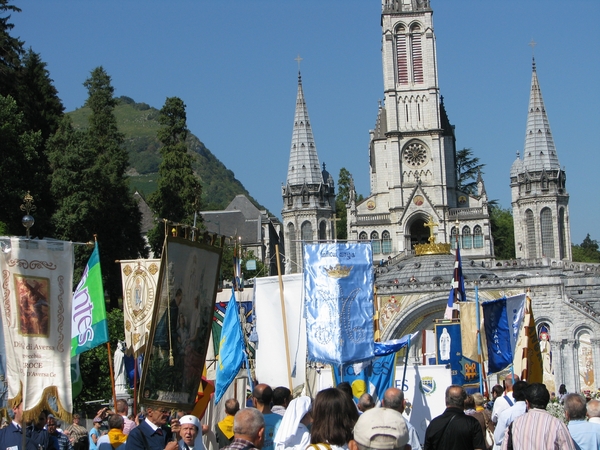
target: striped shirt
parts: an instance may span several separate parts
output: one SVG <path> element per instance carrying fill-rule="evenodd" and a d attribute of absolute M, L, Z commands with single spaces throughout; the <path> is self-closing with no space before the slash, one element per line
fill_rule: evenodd
<path fill-rule="evenodd" d="M 515 419 L 511 427 L 507 428 L 505 436 L 502 442 L 502 449 L 508 449 L 508 434 L 510 429 L 512 434 L 512 444 L 514 450 L 528 450 L 532 449 L 541 450 L 552 450 L 557 449 L 576 450 L 575 445 L 565 424 L 560 420 L 554 417 L 545 410 L 535 408 Z"/>

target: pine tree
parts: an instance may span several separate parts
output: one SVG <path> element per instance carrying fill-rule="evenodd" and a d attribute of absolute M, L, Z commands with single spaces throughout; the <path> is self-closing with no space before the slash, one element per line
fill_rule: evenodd
<path fill-rule="evenodd" d="M 0 204 L 0 222 L 5 223 L 5 229 L 9 234 L 24 235 L 25 230 L 20 222 L 24 214 L 19 208 L 23 201 L 24 195 L 29 191 L 34 198 L 34 204 L 41 194 L 39 184 L 37 169 L 40 158 L 39 149 L 42 140 L 41 133 L 28 130 L 24 118 L 23 113 L 19 111 L 16 101 L 11 96 L 5 97 L 0 94 L 0 196 L 2 200 Z"/>
<path fill-rule="evenodd" d="M 483 174 L 482 168 L 486 165 L 479 163 L 480 159 L 474 156 L 471 148 L 465 148 L 456 152 L 456 165 L 458 189 L 459 191 L 470 194 L 477 194 L 477 177 L 480 170 Z"/>
<path fill-rule="evenodd" d="M 9 22 L 11 16 L 9 12 L 18 12 L 22 11 L 18 7 L 9 4 L 9 0 L 0 0 L 0 95 L 6 96 L 9 95 L 16 99 L 18 90 L 17 85 L 17 74 L 20 64 L 23 51 L 23 42 L 18 39 L 11 36 L 9 31 L 14 28 L 14 24 Z"/>
<path fill-rule="evenodd" d="M 127 154 L 123 147 L 123 134 L 119 132 L 113 111 L 116 103 L 110 77 L 101 66 L 93 70 L 84 84 L 90 94 L 85 104 L 90 107 L 89 128 L 84 132 L 76 132 L 65 118 L 48 146 L 53 169 L 52 190 L 58 207 L 53 217 L 59 238 L 88 241 L 96 234 L 98 240 L 105 288 L 108 292 L 111 307 L 117 307 L 121 291 L 120 269 L 115 260 L 146 256 L 147 252 L 140 230 L 141 215 L 137 203 L 129 191 L 125 174 L 128 164 Z M 89 253 L 83 253 L 79 255 L 78 264 L 82 268 Z"/>
<path fill-rule="evenodd" d="M 158 188 L 148 199 L 148 203 L 158 218 L 178 223 L 193 224 L 194 215 L 200 209 L 199 204 L 201 193 L 201 186 L 198 178 L 194 173 L 192 167 L 192 157 L 187 151 L 186 139 L 187 132 L 185 105 L 182 100 L 176 97 L 166 98 L 165 106 L 160 110 L 159 121 L 162 126 L 156 134 L 163 145 L 160 150 L 162 160 L 159 167 Z M 161 254 L 164 238 L 164 224 L 161 220 L 149 234 L 149 240 L 155 254 Z M 197 226 L 202 217 L 198 215 L 196 220 Z"/>

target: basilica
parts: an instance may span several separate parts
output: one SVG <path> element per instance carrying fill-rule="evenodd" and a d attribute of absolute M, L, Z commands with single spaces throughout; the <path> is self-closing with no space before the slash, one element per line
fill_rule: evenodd
<path fill-rule="evenodd" d="M 382 30 L 383 103 L 379 106 L 370 135 L 369 164 L 370 194 L 360 202 L 352 189 L 347 207 L 348 241 L 371 241 L 375 262 L 379 334 L 384 341 L 416 332 L 425 338 L 435 322 L 443 317 L 453 273 L 456 245 L 460 247 L 467 299 L 485 301 L 527 292 L 531 300 L 544 362 L 544 381 L 552 392 L 564 383 L 569 391 L 596 391 L 600 386 L 595 377 L 600 371 L 600 265 L 572 262 L 566 173 L 560 166 L 534 61 L 530 69 L 532 73 L 524 145 L 506 176 L 511 186 L 516 258 L 510 261 L 496 260 L 491 232 L 488 198 L 481 173 L 477 180 L 477 192 L 462 192 L 457 180 L 455 132 L 446 112 L 438 81 L 433 13 L 429 0 L 382 0 L 381 24 Z M 299 73 L 294 124 L 286 182 L 282 189 L 283 205 L 281 226 L 285 244 L 286 274 L 302 271 L 302 243 L 334 240 L 336 227 L 335 188 L 332 176 L 320 165 Z M 411 363 L 426 361 L 427 346 L 420 341 L 411 348 Z M 426 243 L 445 244 L 446 251 L 415 252 L 415 248 Z"/>

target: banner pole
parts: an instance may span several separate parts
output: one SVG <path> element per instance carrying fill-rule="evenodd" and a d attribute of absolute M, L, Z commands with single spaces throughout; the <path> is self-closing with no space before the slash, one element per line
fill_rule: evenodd
<path fill-rule="evenodd" d="M 281 308 L 282 314 L 283 330 L 286 355 L 287 371 L 289 387 L 290 391 L 293 391 L 293 387 L 291 374 L 291 370 L 290 355 L 288 338 L 287 327 L 287 322 L 285 305 L 284 296 L 284 289 L 281 271 L 280 257 L 279 248 L 279 244 L 275 244 L 276 257 L 278 277 L 279 284 L 280 298 Z"/>
<path fill-rule="evenodd" d="M 480 312 L 479 307 L 480 307 L 478 291 L 478 284 L 479 283 L 475 282 L 475 293 L 476 311 L 477 333 L 477 349 L 478 353 L 479 373 L 479 392 L 483 394 L 483 377 L 482 370 L 483 372 L 482 353 L 481 337 L 480 316 Z"/>
<path fill-rule="evenodd" d="M 110 345 L 110 341 L 106 343 L 107 345 L 108 357 L 109 369 L 111 384 L 112 389 L 113 407 L 116 411 L 116 399 L 115 382 L 113 370 L 112 358 L 111 353 Z"/>
<path fill-rule="evenodd" d="M 406 349 L 406 353 L 405 357 L 403 374 L 402 383 L 402 389 L 403 389 L 406 377 L 407 366 L 409 353 L 411 340 L 411 335 L 409 335 L 407 344 Z"/>

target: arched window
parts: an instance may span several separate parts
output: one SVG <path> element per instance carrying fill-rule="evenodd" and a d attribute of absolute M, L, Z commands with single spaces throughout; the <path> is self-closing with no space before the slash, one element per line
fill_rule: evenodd
<path fill-rule="evenodd" d="M 395 38 L 396 40 L 397 80 L 397 84 L 408 84 L 408 68 L 406 38 L 406 32 L 405 27 L 401 26 L 397 29 Z"/>
<path fill-rule="evenodd" d="M 451 232 L 451 247 L 452 249 L 456 249 L 457 245 L 458 229 L 457 227 L 452 227 Z"/>
<path fill-rule="evenodd" d="M 540 221 L 541 228 L 542 248 L 542 255 L 548 257 L 552 258 L 555 256 L 554 247 L 554 238 L 552 218 L 552 212 L 549 208 L 545 208 L 541 210 Z"/>
<path fill-rule="evenodd" d="M 366 232 L 365 233 L 364 231 L 359 234 L 359 240 L 363 241 L 364 240 L 368 240 L 368 236 Z"/>
<path fill-rule="evenodd" d="M 411 48 L 412 70 L 413 83 L 423 83 L 423 69 L 422 46 L 422 38 L 421 29 L 419 25 L 414 25 L 411 30 Z"/>
<path fill-rule="evenodd" d="M 322 241 L 326 241 L 327 239 L 326 225 L 326 221 L 324 220 L 320 222 L 319 227 L 319 240 Z"/>
<path fill-rule="evenodd" d="M 468 226 L 464 226 L 462 230 L 462 248 L 465 249 L 471 249 L 473 244 L 471 232 L 470 228 Z"/>
<path fill-rule="evenodd" d="M 566 251 L 565 244 L 566 240 L 565 229 L 565 212 L 564 208 L 560 208 L 559 213 L 558 229 L 559 237 L 559 243 L 560 259 L 564 259 L 566 256 Z"/>
<path fill-rule="evenodd" d="M 289 223 L 287 227 L 288 233 L 287 240 L 289 247 L 289 253 L 287 257 L 292 263 L 290 264 L 292 273 L 296 273 L 297 267 L 297 254 L 296 250 L 297 246 L 297 240 L 296 235 L 295 228 L 293 223 Z"/>
<path fill-rule="evenodd" d="M 478 225 L 474 227 L 473 232 L 473 247 L 476 248 L 482 248 L 483 246 L 483 237 L 482 230 L 481 226 Z"/>
<path fill-rule="evenodd" d="M 301 231 L 302 241 L 306 242 L 310 242 L 314 239 L 313 234 L 312 224 L 308 221 L 306 221 L 302 224 L 301 229 Z"/>
<path fill-rule="evenodd" d="M 576 344 L 578 362 L 577 366 L 579 369 L 579 386 L 578 391 L 584 391 L 588 390 L 591 391 L 595 389 L 594 372 L 594 363 L 593 350 L 591 340 L 592 336 L 589 330 L 583 329 L 578 332 L 576 337 L 577 345 Z"/>
<path fill-rule="evenodd" d="M 526 226 L 527 238 L 527 249 L 528 253 L 527 257 L 530 259 L 533 259 L 537 257 L 536 244 L 535 230 L 534 215 L 532 210 L 528 209 L 525 213 Z"/>
<path fill-rule="evenodd" d="M 373 254 L 377 254 L 381 253 L 381 242 L 379 239 L 379 234 L 375 231 L 373 231 L 370 236 L 372 243 L 372 250 Z"/>
<path fill-rule="evenodd" d="M 382 234 L 382 253 L 387 254 L 393 253 L 392 252 L 392 243 L 390 233 L 387 231 L 383 231 Z"/>

